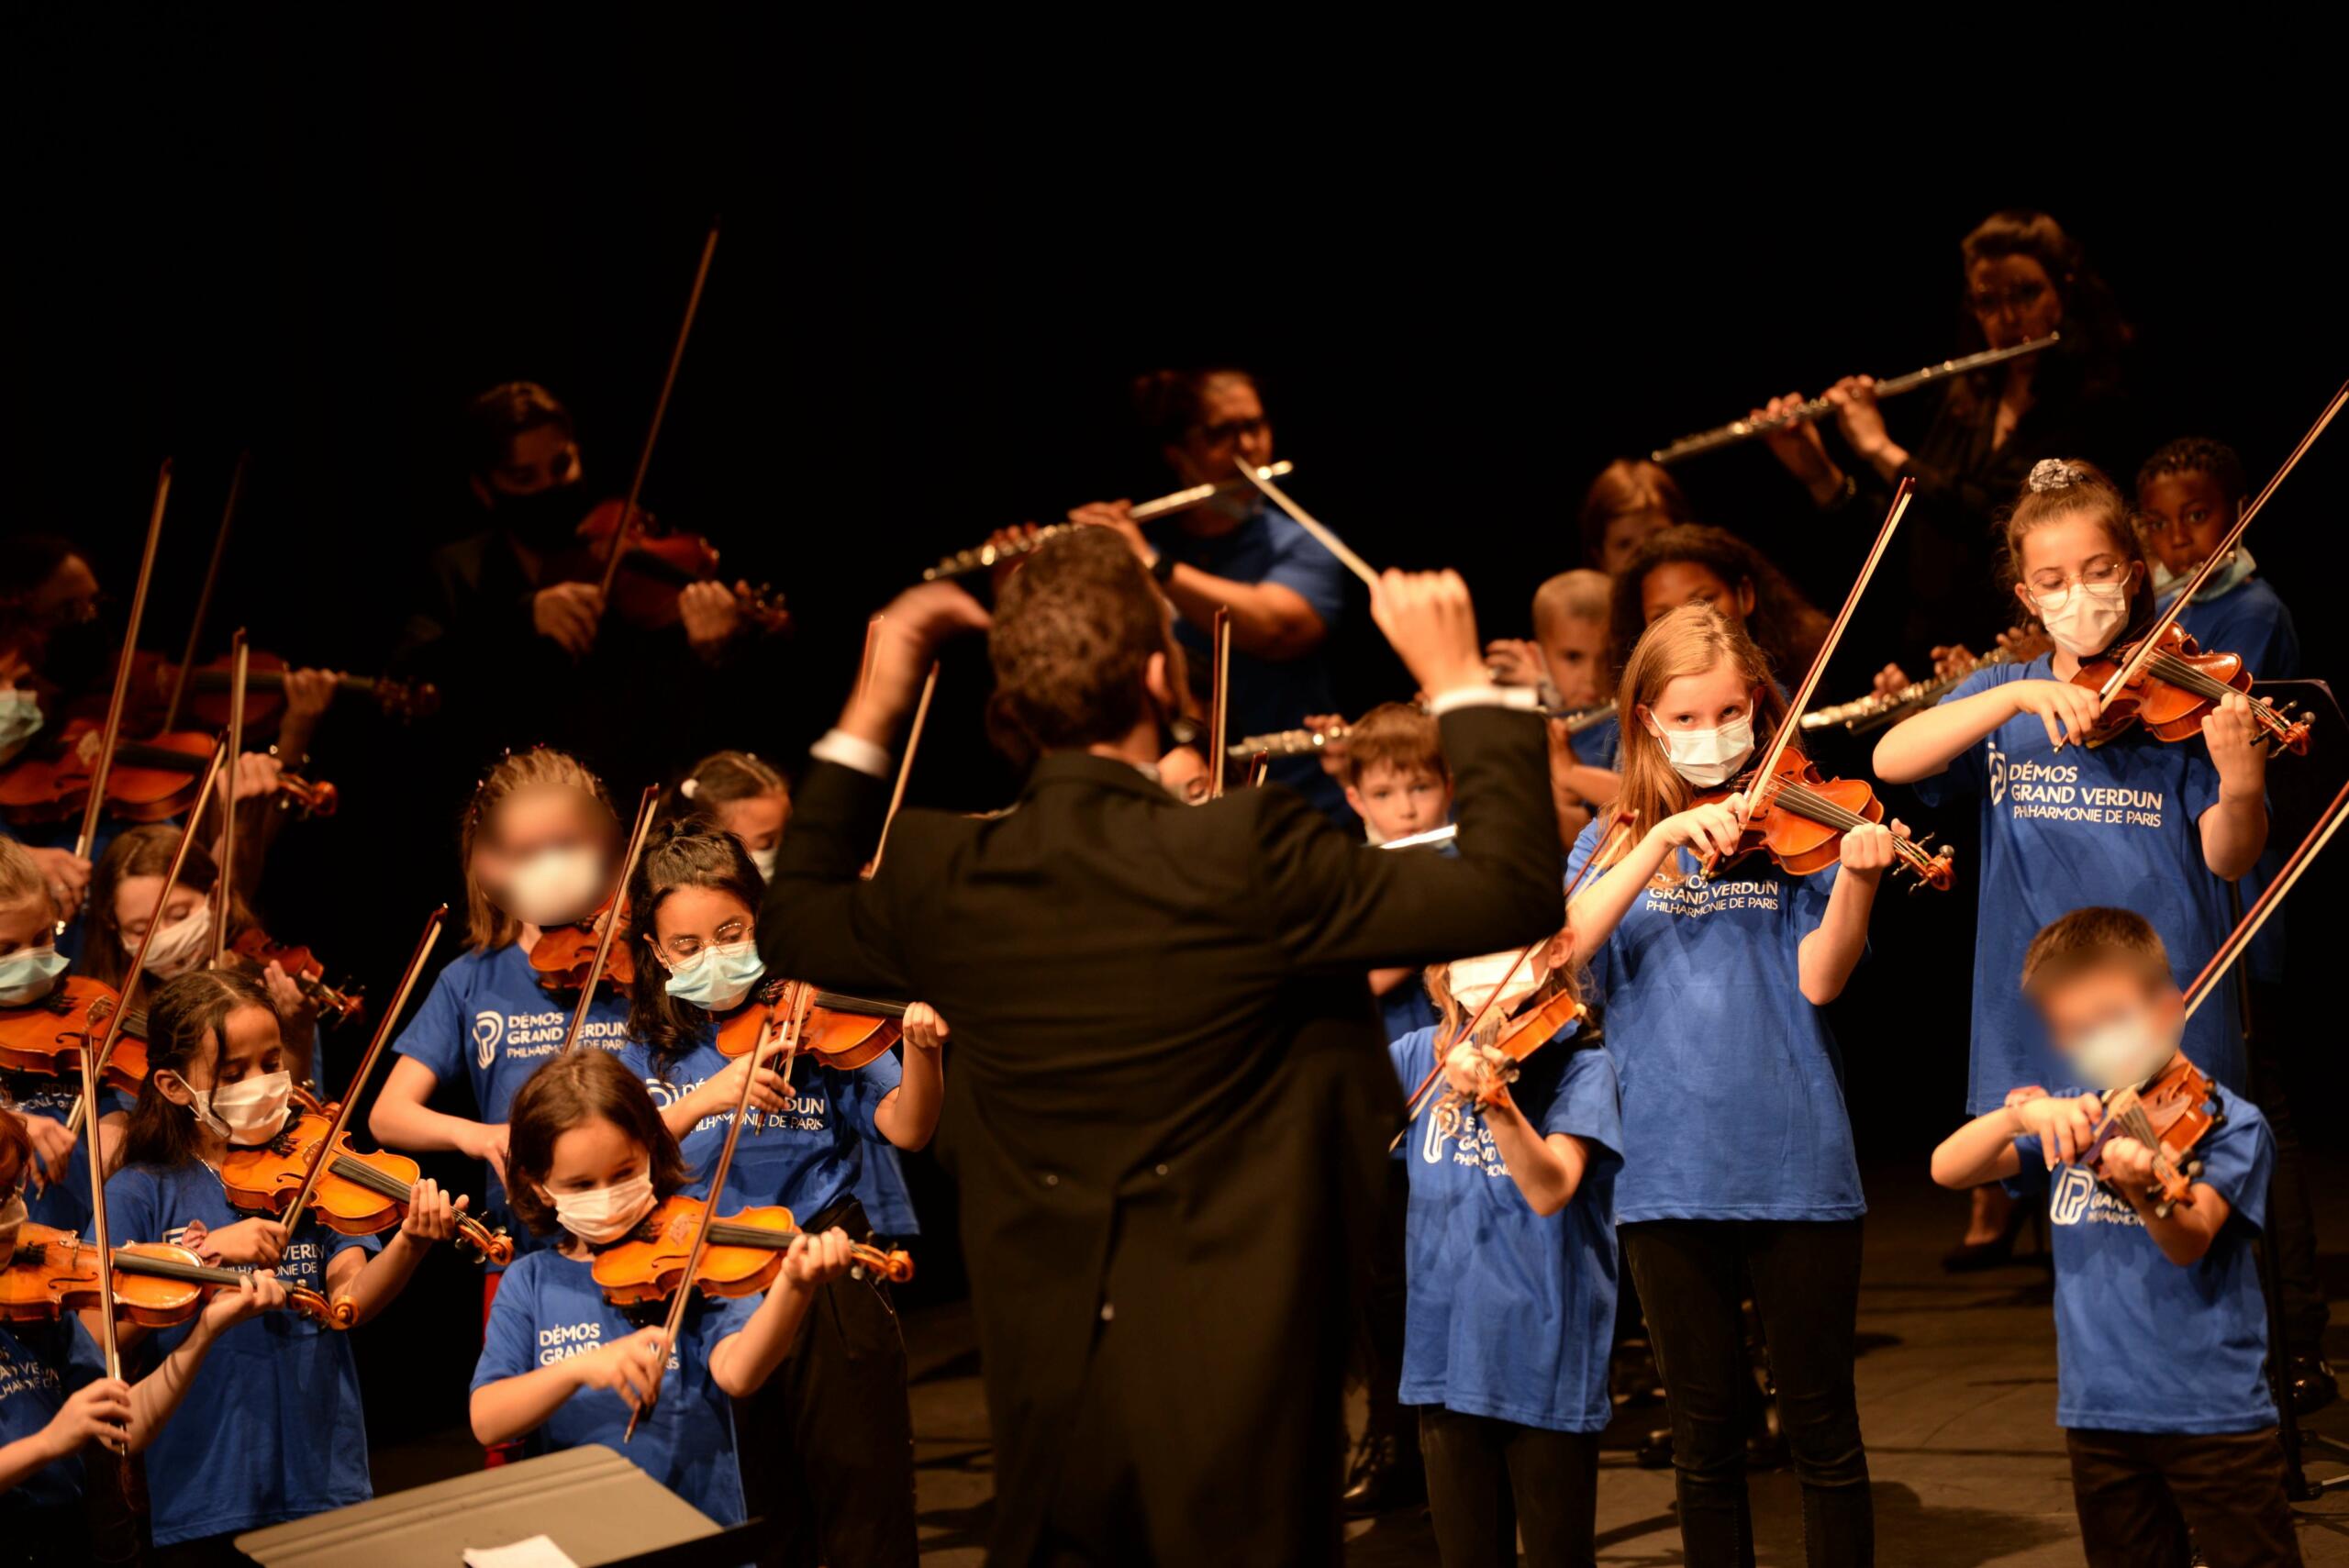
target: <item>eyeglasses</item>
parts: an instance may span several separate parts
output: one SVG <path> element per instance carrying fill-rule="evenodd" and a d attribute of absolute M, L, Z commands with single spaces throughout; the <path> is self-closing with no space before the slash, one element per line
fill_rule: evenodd
<path fill-rule="evenodd" d="M 2022 283 L 2002 289 L 1981 289 L 1969 291 L 1969 305 L 1978 316 L 1992 316 L 2006 310 L 2020 311 L 2036 304 L 2048 291 L 2044 284 Z"/>
<path fill-rule="evenodd" d="M 1194 428 L 1200 440 L 1211 444 L 1219 444 L 1234 441 L 1261 433 L 1267 427 L 1267 420 L 1261 416 L 1252 418 L 1226 420 Z"/>
<path fill-rule="evenodd" d="M 738 917 L 729 920 L 720 926 L 714 934 L 714 945 L 727 946 L 738 943 L 749 938 L 751 927 L 747 919 Z M 679 959 L 689 959 L 701 951 L 704 945 L 702 939 L 693 936 L 680 936 L 673 944 L 663 944 L 666 951 Z"/>
<path fill-rule="evenodd" d="M 2092 562 L 2076 577 L 2054 575 L 2034 578 L 2030 585 L 2032 597 L 2044 610 L 2059 610 L 2067 600 L 2075 584 L 2093 589 L 2104 589 L 2125 584 L 2132 569 L 2133 562 L 2105 557 Z"/>

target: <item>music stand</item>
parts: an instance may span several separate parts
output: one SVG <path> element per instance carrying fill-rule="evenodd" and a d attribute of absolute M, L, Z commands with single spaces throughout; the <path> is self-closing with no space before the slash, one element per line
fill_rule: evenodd
<path fill-rule="evenodd" d="M 545 1534 L 580 1568 L 731 1568 L 758 1558 L 758 1521 L 723 1529 L 609 1447 L 589 1445 L 467 1474 L 236 1537 L 236 1548 L 266 1568 L 339 1568 L 359 1560 L 374 1568 L 457 1568 L 468 1549 L 503 1546 Z"/>

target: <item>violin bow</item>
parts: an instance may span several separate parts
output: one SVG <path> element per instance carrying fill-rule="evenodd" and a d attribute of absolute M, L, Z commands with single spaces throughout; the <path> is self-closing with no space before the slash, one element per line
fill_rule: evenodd
<path fill-rule="evenodd" d="M 2108 709 L 2114 699 L 2140 676 L 2159 650 L 2162 635 L 2173 625 L 2212 574 L 2233 551 L 2254 518 L 2349 401 L 2349 383 L 2344 383 L 2328 402 L 2310 428 L 2287 456 L 2279 469 L 2243 511 L 2233 526 L 2204 561 L 2167 607 L 2136 642 L 2133 650 L 2098 690 L 2099 714 Z"/>
<path fill-rule="evenodd" d="M 1226 750 L 1229 721 L 1230 673 L 1232 628 L 1229 608 L 1219 606 L 1213 614 L 1211 630 L 1211 692 L 1208 756 L 1209 766 L 1209 800 L 1219 799 L 1224 794 L 1228 761 Z"/>
<path fill-rule="evenodd" d="M 663 1379 L 670 1349 L 675 1344 L 685 1311 L 695 1291 L 695 1282 L 747 1114 L 756 1073 L 754 1046 L 751 1063 L 745 1071 L 733 1115 L 710 1178 L 700 1220 L 670 1305 L 658 1346 L 654 1398 Z M 812 998 L 811 987 L 798 987 L 785 1026 L 785 1040 L 780 1057 L 786 1077 L 797 1048 L 800 1029 Z M 623 1437 L 624 1443 L 631 1440 L 639 1418 L 652 1401 L 633 1409 Z"/>
<path fill-rule="evenodd" d="M 651 828 L 659 789 L 656 784 L 643 790 L 626 853 L 616 882 L 606 902 L 606 918 L 560 1055 L 578 1047 L 593 1003 L 596 986 L 604 974 L 620 925 L 626 894 Z"/>
<path fill-rule="evenodd" d="M 391 1039 L 393 1027 L 404 1008 L 441 934 L 449 906 L 443 904 L 432 912 L 388 1006 L 384 1010 L 373 1035 L 337 1106 L 325 1137 L 319 1142 L 301 1184 L 279 1216 L 289 1228 L 297 1225 L 340 1139 L 347 1131 L 369 1078 Z"/>
<path fill-rule="evenodd" d="M 237 814 L 234 786 L 228 792 L 219 838 L 219 868 L 214 891 L 217 906 L 212 934 L 211 966 L 219 967 L 228 950 L 228 929 L 233 904 L 237 846 Z M 227 766 L 233 771 L 241 753 L 250 654 L 246 628 L 239 628 L 232 639 L 232 673 L 229 695 L 229 716 L 225 743 Z M 197 819 L 190 817 L 188 833 L 197 831 Z"/>
<path fill-rule="evenodd" d="M 181 877 L 196 836 L 192 826 L 182 832 L 156 900 L 153 912 L 135 951 L 120 995 L 109 1017 L 104 1039 L 96 1051 L 92 1078 L 102 1075 L 128 1018 L 130 995 L 145 973 L 145 961 L 158 931 L 163 926 L 162 912 Z M 200 819 L 230 757 L 224 736 L 206 768 L 186 819 L 192 825 Z M 66 1122 L 69 1130 L 79 1135 L 96 1101 L 85 1090 L 72 1108 Z M 83 1050 L 87 1055 L 90 1048 L 85 1037 Z"/>
<path fill-rule="evenodd" d="M 933 662 L 926 677 L 907 737 L 903 753 L 872 862 L 863 873 L 867 880 L 877 873 L 889 833 L 905 797 L 912 766 L 925 727 L 939 677 L 939 664 Z"/>
<path fill-rule="evenodd" d="M 2189 1019 L 2204 1000 L 2216 991 L 2227 970 L 2237 962 L 2285 896 L 2349 817 L 2349 785 L 2345 784 L 2257 900 L 2221 943 L 2185 993 L 2185 1017 Z"/>
<path fill-rule="evenodd" d="M 1434 1066 L 1421 1081 L 1407 1103 L 1405 1124 L 1389 1144 L 1389 1152 L 1399 1147 L 1442 1078 L 1446 1057 L 1464 1040 L 1473 1038 L 1483 1019 L 1498 1000 L 1509 983 L 1538 950 L 1554 939 L 1554 933 L 1529 945 L 1521 951 L 1499 984 L 1456 1037 L 1438 1049 Z M 1565 887 L 1561 908 L 1570 905 L 1575 892 L 1594 867 L 1609 853 L 1630 825 L 1629 815 L 1617 811 L 1605 835 Z"/>
<path fill-rule="evenodd" d="M 116 746 L 119 738 L 139 632 L 150 585 L 172 479 L 172 462 L 168 458 L 161 463 L 150 512 L 150 517 L 107 712 L 89 781 L 89 792 L 74 851 L 76 858 L 88 859 L 95 842 Z"/>
<path fill-rule="evenodd" d="M 616 529 L 599 588 L 607 606 L 629 531 L 637 526 L 637 508 L 702 297 L 719 236 L 719 226 L 713 221 L 700 256 L 684 315 Z"/>
<path fill-rule="evenodd" d="M 1236 458 L 1236 470 L 1371 589 L 1375 590 L 1378 579 L 1375 571 L 1339 537 L 1293 501 L 1269 475 L 1269 472 Z"/>
<path fill-rule="evenodd" d="M 95 1133 L 83 1140 L 91 1188 L 91 1234 L 95 1251 L 94 1264 L 100 1303 L 101 1343 L 106 1377 L 119 1382 L 122 1378 L 122 1361 L 115 1308 L 112 1254 L 105 1192 L 105 1162 L 99 1138 Z M 95 1103 L 97 1092 L 97 1073 L 85 1040 L 80 1055 L 83 1103 Z M 108 1444 L 127 1462 L 128 1453 L 127 1433 L 121 1440 Z"/>
<path fill-rule="evenodd" d="M 166 733 L 174 728 L 182 706 L 209 609 L 233 519 L 238 509 L 250 452 L 242 451 L 238 457 L 193 617 L 182 659 L 173 677 L 172 690 L 160 730 Z"/>

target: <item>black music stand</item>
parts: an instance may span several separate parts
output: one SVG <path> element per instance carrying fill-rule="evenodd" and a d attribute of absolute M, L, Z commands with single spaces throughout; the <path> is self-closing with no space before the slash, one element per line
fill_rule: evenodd
<path fill-rule="evenodd" d="M 2271 760 L 2267 779 L 2271 816 L 2270 843 L 2288 848 L 2300 843 L 2349 777 L 2349 718 L 2324 680 L 2278 680 L 2254 682 L 2254 693 L 2274 703 L 2295 702 L 2300 710 L 2294 717 L 2312 719 L 2307 756 Z M 2303 1469 L 2307 1449 L 2316 1447 L 2327 1457 L 2349 1462 L 2349 1445 L 2320 1433 L 2303 1433 L 2291 1402 L 2280 1285 L 2280 1254 L 2272 1224 L 2261 1228 L 2257 1263 L 2268 1318 L 2268 1381 L 2277 1409 L 2289 1497 L 2304 1502 L 2349 1485 L 2349 1473 L 2311 1482 Z M 2238 974 L 2248 1096 L 2256 1105 L 2263 1097 L 2254 1041 L 2256 1025 L 2248 974 Z M 2234 918 L 2240 920 L 2243 906 L 2239 884 L 2228 884 L 2228 895 Z M 2274 1212 L 2274 1183 L 2271 1177 L 2269 1213 Z"/>
<path fill-rule="evenodd" d="M 458 1568 L 467 1549 L 499 1547 L 544 1534 L 580 1568 L 730 1568 L 757 1560 L 763 1528 L 758 1520 L 724 1529 L 608 1447 L 588 1445 L 394 1494 L 335 1511 L 239 1535 L 234 1545 L 265 1568 L 340 1568 L 357 1561 L 374 1568 Z"/>

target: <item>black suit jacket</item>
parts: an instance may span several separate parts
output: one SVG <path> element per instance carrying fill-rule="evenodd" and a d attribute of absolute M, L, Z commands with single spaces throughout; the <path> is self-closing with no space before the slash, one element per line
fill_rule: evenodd
<path fill-rule="evenodd" d="M 1028 1562 L 1050 1537 L 1119 1560 L 1308 1562 L 1335 1558 L 1339 1400 L 1354 1280 L 1399 1097 L 1364 972 L 1525 945 L 1562 924 L 1557 840 L 1538 720 L 1484 706 L 1440 721 L 1457 782 L 1458 856 L 1369 851 L 1278 786 L 1186 807 L 1128 764 L 1076 752 L 1046 757 L 1012 811 L 988 818 L 907 811 L 894 824 L 881 873 L 861 881 L 886 806 L 887 783 L 834 764 L 815 763 L 800 794 L 759 926 L 760 949 L 776 971 L 829 986 L 928 1000 L 950 1023 L 940 1151 L 956 1180 L 998 1464 L 995 1562 Z"/>

